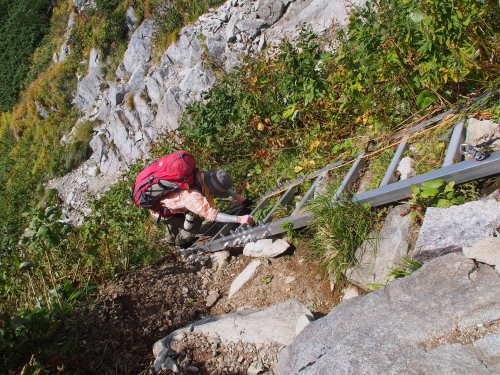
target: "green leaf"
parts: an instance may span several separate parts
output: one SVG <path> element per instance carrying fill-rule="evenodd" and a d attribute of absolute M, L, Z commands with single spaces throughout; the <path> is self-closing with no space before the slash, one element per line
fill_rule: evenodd
<path fill-rule="evenodd" d="M 437 180 L 426 181 L 421 184 L 422 189 L 437 189 L 441 187 L 445 182 L 444 180 L 440 179 L 435 179 Z"/>
<path fill-rule="evenodd" d="M 452 205 L 452 202 L 450 200 L 446 199 L 439 199 L 436 205 L 436 207 L 448 207 Z"/>
<path fill-rule="evenodd" d="M 428 188 L 424 190 L 423 190 L 421 194 L 421 197 L 425 198 L 429 198 L 434 197 L 439 194 L 439 190 L 435 188 Z"/>
<path fill-rule="evenodd" d="M 437 100 L 437 99 L 436 95 L 429 91 L 423 91 L 417 96 L 416 101 L 417 106 L 421 109 L 428 107 L 431 104 Z"/>
<path fill-rule="evenodd" d="M 445 187 L 444 192 L 452 192 L 454 191 L 455 183 L 454 181 L 450 181 Z"/>
<path fill-rule="evenodd" d="M 411 190 L 414 195 L 418 195 L 421 191 L 420 187 L 416 185 L 411 185 L 410 188 Z"/>

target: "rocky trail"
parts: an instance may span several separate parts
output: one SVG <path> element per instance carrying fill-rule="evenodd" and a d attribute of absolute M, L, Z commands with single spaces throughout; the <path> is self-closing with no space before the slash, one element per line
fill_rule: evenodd
<path fill-rule="evenodd" d="M 268 306 L 294 298 L 300 301 L 318 316 L 326 314 L 335 303 L 328 281 L 323 269 L 308 258 L 305 249 L 292 251 L 275 259 L 264 259 L 252 279 L 231 298 L 227 298 L 232 280 L 253 260 L 237 253 L 222 252 L 211 260 L 206 257 L 188 258 L 171 254 L 166 256 L 158 263 L 109 283 L 100 290 L 95 304 L 64 321 L 64 336 L 73 338 L 80 350 L 71 355 L 70 363 L 84 373 L 93 374 L 154 374 L 152 347 L 154 343 L 176 330 L 208 316 Z M 181 373 L 220 374 L 245 374 L 252 365 L 263 369 L 269 368 L 276 363 L 279 350 L 284 345 L 270 344 L 262 351 L 262 346 L 250 343 L 224 343 L 201 335 L 195 337 L 187 336 L 177 344 L 176 360 Z M 288 315 L 284 313 L 281 319 L 288 320 Z"/>

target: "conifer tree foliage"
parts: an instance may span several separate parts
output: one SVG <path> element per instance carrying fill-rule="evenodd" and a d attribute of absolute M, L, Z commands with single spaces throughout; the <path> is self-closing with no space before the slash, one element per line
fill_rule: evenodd
<path fill-rule="evenodd" d="M 23 82 L 30 68 L 31 62 L 31 55 L 49 29 L 52 4 L 52 0 L 0 0 L 0 111 L 7 111 L 11 109 L 17 100 L 18 94 L 22 87 Z"/>

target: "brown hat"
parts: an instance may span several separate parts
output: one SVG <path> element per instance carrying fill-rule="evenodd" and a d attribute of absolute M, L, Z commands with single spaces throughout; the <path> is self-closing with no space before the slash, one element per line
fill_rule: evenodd
<path fill-rule="evenodd" d="M 203 172 L 204 176 L 204 180 L 207 186 L 214 197 L 223 198 L 235 195 L 235 193 L 232 189 L 232 184 L 233 184 L 231 176 L 225 171 L 221 169 L 217 169 L 219 170 L 214 170 Z"/>

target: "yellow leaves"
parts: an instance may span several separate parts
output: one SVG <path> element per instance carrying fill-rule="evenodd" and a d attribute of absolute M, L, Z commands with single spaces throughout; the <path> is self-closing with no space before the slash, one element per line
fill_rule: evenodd
<path fill-rule="evenodd" d="M 260 121 L 257 125 L 257 129 L 260 131 L 266 130 L 265 129 L 265 125 L 261 122 Z"/>
<path fill-rule="evenodd" d="M 370 120 L 370 119 L 369 115 L 365 113 L 365 114 L 362 115 L 357 117 L 355 121 L 358 123 L 363 123 L 361 124 L 366 125 Z"/>
<path fill-rule="evenodd" d="M 315 140 L 310 143 L 309 148 L 311 150 L 313 150 L 319 147 L 321 143 L 319 140 Z"/>
<path fill-rule="evenodd" d="M 298 173 L 302 171 L 306 168 L 311 168 L 315 166 L 316 164 L 316 162 L 312 159 L 304 159 L 298 164 L 300 165 L 295 166 L 294 171 L 296 173 Z"/>

